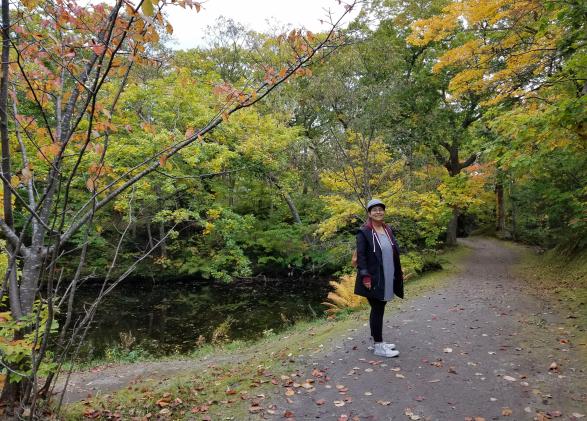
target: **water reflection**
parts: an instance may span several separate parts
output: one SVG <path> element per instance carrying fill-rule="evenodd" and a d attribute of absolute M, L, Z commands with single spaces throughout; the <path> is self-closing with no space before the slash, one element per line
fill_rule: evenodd
<path fill-rule="evenodd" d="M 271 329 L 276 332 L 299 320 L 306 320 L 323 314 L 324 308 L 321 304 L 329 291 L 328 280 L 287 279 L 260 281 L 236 281 L 231 284 L 221 284 L 202 281 L 176 281 L 154 282 L 150 280 L 128 280 L 116 288 L 103 302 L 99 308 L 84 345 L 84 358 L 102 357 L 105 350 L 121 344 L 121 332 L 135 338 L 134 347 L 139 347 L 154 355 L 167 355 L 178 352 L 183 353 L 193 351 L 202 341 L 223 340 L 248 340 L 258 338 Z M 75 313 L 81 314 L 98 292 L 101 285 L 84 285 L 77 296 Z"/>

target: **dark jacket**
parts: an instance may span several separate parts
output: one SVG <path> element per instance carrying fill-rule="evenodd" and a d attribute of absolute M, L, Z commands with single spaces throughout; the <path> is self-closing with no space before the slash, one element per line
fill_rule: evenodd
<path fill-rule="evenodd" d="M 359 231 L 356 236 L 357 260 L 357 274 L 354 293 L 369 298 L 375 298 L 383 301 L 385 281 L 383 271 L 382 252 L 377 240 L 374 244 L 373 230 L 369 224 L 365 224 Z M 403 275 L 400 262 L 399 247 L 391 229 L 386 224 L 385 228 L 388 232 L 393 243 L 394 275 L 394 295 L 404 298 L 403 281 Z M 363 276 L 370 276 L 372 280 L 372 284 L 371 289 L 367 289 L 362 282 Z"/>

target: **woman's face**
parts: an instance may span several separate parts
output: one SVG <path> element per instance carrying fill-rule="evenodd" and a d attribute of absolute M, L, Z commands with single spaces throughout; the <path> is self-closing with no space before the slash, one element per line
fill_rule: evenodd
<path fill-rule="evenodd" d="M 369 212 L 369 215 L 371 219 L 376 221 L 381 222 L 384 220 L 385 210 L 386 209 L 382 206 L 376 205 L 371 208 Z"/>

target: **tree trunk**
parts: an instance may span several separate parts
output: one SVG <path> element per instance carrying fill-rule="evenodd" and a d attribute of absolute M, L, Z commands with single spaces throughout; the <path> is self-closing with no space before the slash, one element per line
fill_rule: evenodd
<path fill-rule="evenodd" d="M 162 220 L 158 225 L 159 237 L 160 245 L 159 243 L 160 257 L 165 258 L 167 257 L 166 240 L 165 225 Z M 157 210 L 163 210 L 165 205 L 165 200 L 164 202 L 163 196 L 160 185 L 155 184 L 154 188 L 157 198 Z"/>
<path fill-rule="evenodd" d="M 500 182 L 498 182 L 495 187 L 496 197 L 496 230 L 498 234 L 505 232 L 506 227 L 505 223 L 506 219 L 505 214 L 504 193 L 503 184 Z"/>
<path fill-rule="evenodd" d="M 275 186 L 287 204 L 289 208 L 293 218 L 296 224 L 301 224 L 302 222 L 298 211 L 296 206 L 288 192 L 284 189 L 282 187 L 277 180 L 277 176 L 276 178 L 274 174 L 269 173 L 268 176 L 269 181 Z"/>
<path fill-rule="evenodd" d="M 159 225 L 159 229 L 160 249 L 160 256 L 163 258 L 167 258 L 166 242 L 164 222 L 160 222 Z"/>
<path fill-rule="evenodd" d="M 150 220 L 147 220 L 147 224 L 146 226 L 148 238 L 148 248 L 151 249 L 152 249 L 154 244 L 153 241 L 151 229 L 151 224 Z"/>
<path fill-rule="evenodd" d="M 296 224 L 301 224 L 302 222 L 297 209 L 291 197 L 287 192 L 283 191 L 281 191 L 281 193 L 289 208 L 293 218 Z"/>
<path fill-rule="evenodd" d="M 451 219 L 448 224 L 447 231 L 447 235 L 446 242 L 447 246 L 457 246 L 457 238 L 458 220 L 460 213 L 459 208 L 452 208 L 452 215 Z"/>
<path fill-rule="evenodd" d="M 517 231 L 516 210 L 514 194 L 514 184 L 513 180 L 510 180 L 510 190 L 509 195 L 511 206 L 511 212 L 512 232 L 512 236 L 513 240 L 518 240 Z"/>

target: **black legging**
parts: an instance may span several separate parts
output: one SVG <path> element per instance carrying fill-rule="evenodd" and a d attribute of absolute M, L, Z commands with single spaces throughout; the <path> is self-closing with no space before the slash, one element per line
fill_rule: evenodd
<path fill-rule="evenodd" d="M 375 342 L 382 342 L 383 319 L 386 301 L 382 301 L 377 299 L 372 298 L 368 298 L 368 301 L 371 307 L 370 318 L 370 325 L 371 335 Z"/>

